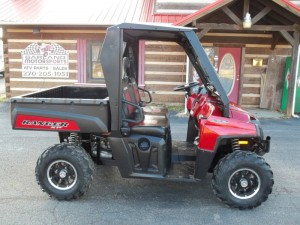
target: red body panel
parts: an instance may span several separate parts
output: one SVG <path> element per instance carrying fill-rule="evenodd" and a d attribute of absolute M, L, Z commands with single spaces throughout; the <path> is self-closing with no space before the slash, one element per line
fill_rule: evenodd
<path fill-rule="evenodd" d="M 64 120 L 55 118 L 51 118 L 35 116 L 19 114 L 16 119 L 15 126 L 16 129 L 22 129 L 43 130 L 64 131 L 80 131 L 80 129 L 75 121 L 69 120 Z"/>
<path fill-rule="evenodd" d="M 189 111 L 192 109 L 192 105 L 194 100 L 197 96 L 197 94 L 193 93 L 192 95 L 188 97 L 187 101 L 186 106 Z"/>
<path fill-rule="evenodd" d="M 188 99 L 188 103 L 187 107 L 190 108 L 190 115 L 198 120 L 198 126 L 200 131 L 199 136 L 198 148 L 204 150 L 210 151 L 214 151 L 217 141 L 220 136 L 257 136 L 256 126 L 250 122 L 251 115 L 234 104 L 230 103 L 230 118 L 223 117 L 221 110 L 214 97 L 209 96 L 205 94 L 199 94 L 196 96 L 191 95 Z"/>
<path fill-rule="evenodd" d="M 242 135 L 256 136 L 256 129 L 255 125 L 249 122 L 240 121 L 233 118 L 227 118 L 216 116 L 210 116 L 208 119 L 200 120 L 199 121 L 200 132 L 199 143 L 198 147 L 203 150 L 214 151 L 217 139 L 221 136 L 244 136 Z"/>

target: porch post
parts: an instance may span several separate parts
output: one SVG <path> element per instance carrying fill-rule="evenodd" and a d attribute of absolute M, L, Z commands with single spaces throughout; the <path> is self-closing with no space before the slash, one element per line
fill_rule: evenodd
<path fill-rule="evenodd" d="M 286 111 L 288 117 L 292 117 L 294 113 L 295 97 L 296 86 L 298 67 L 297 69 L 298 64 L 297 64 L 299 52 L 299 31 L 295 31 L 294 34 L 294 41 L 292 53 L 292 54 L 291 75 L 289 83 L 288 92 L 287 113 Z"/>

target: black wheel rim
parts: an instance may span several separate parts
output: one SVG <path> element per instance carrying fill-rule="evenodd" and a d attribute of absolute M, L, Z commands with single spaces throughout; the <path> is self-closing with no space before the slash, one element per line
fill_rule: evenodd
<path fill-rule="evenodd" d="M 242 168 L 244 169 L 240 169 L 233 172 L 228 181 L 228 187 L 231 194 L 235 197 L 239 199 L 249 199 L 253 197 L 259 192 L 261 185 L 261 181 L 259 176 L 254 170 L 246 168 Z"/>
<path fill-rule="evenodd" d="M 47 178 L 50 184 L 55 188 L 61 190 L 68 190 L 70 189 L 76 184 L 77 180 L 77 172 L 75 168 L 71 163 L 64 160 L 56 160 L 50 164 L 47 170 Z"/>

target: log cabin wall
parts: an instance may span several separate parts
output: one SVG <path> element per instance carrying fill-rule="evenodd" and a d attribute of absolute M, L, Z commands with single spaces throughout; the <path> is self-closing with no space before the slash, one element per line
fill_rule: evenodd
<path fill-rule="evenodd" d="M 78 40 L 95 41 L 103 41 L 105 34 L 105 30 L 71 29 L 40 28 L 40 34 L 32 34 L 32 28 L 7 28 L 5 34 L 4 45 L 5 59 L 7 96 L 10 97 L 61 85 L 73 85 L 78 83 L 78 77 L 79 73 L 78 68 L 78 54 L 77 50 Z M 157 103 L 180 104 L 184 104 L 184 92 L 174 92 L 173 88 L 186 82 L 186 55 L 182 48 L 175 43 L 161 42 L 148 42 L 145 43 L 145 63 L 144 70 L 145 88 L 152 91 L 153 102 Z M 271 45 L 247 44 L 244 47 L 244 62 L 242 67 L 240 90 L 240 103 L 242 107 L 259 107 L 261 99 L 261 87 L 267 83 L 264 79 L 267 69 L 268 61 L 273 55 L 284 57 L 291 55 L 291 47 L 288 45 L 277 45 L 275 50 L 271 50 Z M 30 44 L 35 42 L 40 43 L 56 43 L 61 45 L 64 49 L 69 51 L 69 78 L 64 79 L 60 78 L 22 78 L 21 52 Z M 262 67 L 258 67 L 252 66 L 253 58 L 263 58 L 263 63 Z M 212 47 L 213 43 L 203 43 L 203 47 Z"/>
<path fill-rule="evenodd" d="M 275 49 L 271 51 L 271 45 L 246 44 L 245 49 L 244 61 L 244 65 L 242 65 L 240 83 L 240 98 L 239 102 L 242 107 L 247 108 L 259 107 L 262 100 L 262 90 L 265 85 L 268 85 L 269 81 L 265 79 L 269 60 L 273 60 L 273 57 L 277 56 L 285 58 L 291 55 L 291 46 L 287 45 L 277 45 Z M 262 66 L 253 66 L 253 59 L 262 59 Z M 284 68 L 282 68 L 282 76 L 284 76 L 283 71 Z M 282 87 L 277 87 L 280 88 L 282 91 Z"/>
<path fill-rule="evenodd" d="M 93 41 L 98 41 L 102 42 L 104 40 L 105 30 L 93 29 L 52 28 L 39 28 L 37 33 L 33 33 L 33 27 L 19 28 L 11 27 L 5 29 L 4 43 L 7 48 L 5 53 L 6 75 L 6 93 L 8 97 L 25 94 L 30 92 L 39 91 L 48 88 L 63 85 L 73 85 L 78 83 L 78 74 L 79 76 L 78 66 L 79 65 L 77 48 L 78 40 Z M 60 45 L 69 52 L 69 78 L 28 78 L 22 77 L 22 62 L 21 51 L 23 50 L 32 43 L 39 43 L 37 44 L 45 43 L 47 44 L 56 43 Z"/>
<path fill-rule="evenodd" d="M 145 83 L 145 88 L 152 91 L 153 102 L 157 103 L 180 104 L 184 104 L 184 92 L 177 92 L 173 91 L 174 87 L 180 85 L 185 84 L 186 80 L 186 55 L 182 48 L 177 43 L 169 42 L 154 42 L 147 41 L 145 44 L 145 65 L 144 69 Z"/>

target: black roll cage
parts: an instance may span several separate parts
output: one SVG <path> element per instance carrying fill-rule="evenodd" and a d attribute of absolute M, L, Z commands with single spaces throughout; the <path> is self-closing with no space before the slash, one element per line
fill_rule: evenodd
<path fill-rule="evenodd" d="M 122 125 L 121 111 L 122 109 L 122 89 L 121 84 L 123 73 L 123 57 L 133 57 L 135 62 L 133 66 L 135 75 L 137 73 L 139 63 L 138 59 L 139 49 L 139 40 L 144 40 L 167 41 L 176 42 L 183 47 L 191 62 L 198 74 L 208 92 L 218 98 L 222 106 L 223 116 L 225 117 L 229 117 L 229 100 L 220 82 L 217 74 L 206 54 L 197 36 L 192 28 L 169 26 L 165 26 L 158 24 L 145 24 L 123 23 L 108 28 L 101 52 L 100 59 L 108 91 L 111 115 L 111 130 L 113 136 L 121 136 L 120 129 Z M 124 49 L 124 42 L 128 43 L 132 49 L 129 55 L 129 51 Z"/>

